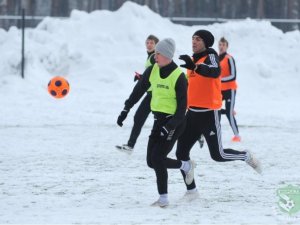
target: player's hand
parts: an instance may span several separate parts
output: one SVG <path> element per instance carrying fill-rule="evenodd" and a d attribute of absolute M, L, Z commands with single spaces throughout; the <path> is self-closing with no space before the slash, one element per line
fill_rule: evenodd
<path fill-rule="evenodd" d="M 185 63 L 185 64 L 180 65 L 180 66 L 190 70 L 194 70 L 196 67 L 195 63 L 194 63 L 189 55 L 180 55 L 179 59 L 183 60 Z"/>
<path fill-rule="evenodd" d="M 123 126 L 123 122 L 126 118 L 128 114 L 129 110 L 127 110 L 123 109 L 118 117 L 117 122 L 117 123 L 121 128 Z"/>

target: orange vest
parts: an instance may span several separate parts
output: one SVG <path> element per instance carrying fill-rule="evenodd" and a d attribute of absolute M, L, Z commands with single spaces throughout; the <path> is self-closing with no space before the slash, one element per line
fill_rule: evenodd
<path fill-rule="evenodd" d="M 221 85 L 221 81 L 220 76 L 217 78 L 211 78 L 202 76 L 191 70 L 187 70 L 188 84 L 188 107 L 193 107 L 213 109 L 220 109 L 222 105 Z M 199 59 L 196 63 L 197 64 L 203 63 L 207 57 L 207 56 Z"/>
<path fill-rule="evenodd" d="M 220 75 L 221 79 L 225 77 L 227 77 L 232 74 L 231 73 L 229 63 L 229 59 L 233 57 L 227 53 L 224 58 L 220 61 L 221 74 Z M 225 90 L 229 90 L 231 89 L 236 90 L 237 88 L 237 84 L 235 78 L 234 80 L 226 82 L 222 81 L 221 86 L 222 91 Z"/>

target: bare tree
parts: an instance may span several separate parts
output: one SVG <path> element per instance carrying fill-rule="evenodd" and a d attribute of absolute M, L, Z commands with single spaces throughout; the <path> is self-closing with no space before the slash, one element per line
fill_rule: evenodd
<path fill-rule="evenodd" d="M 225 0 L 217 0 L 217 10 L 219 17 L 226 18 L 227 16 L 227 10 L 228 8 L 226 7 L 227 5 Z"/>
<path fill-rule="evenodd" d="M 288 18 L 295 19 L 299 19 L 299 4 L 298 0 L 289 0 L 288 5 Z M 292 26 L 292 30 L 299 30 L 299 25 L 295 23 L 294 22 Z"/>
<path fill-rule="evenodd" d="M 181 10 L 181 11 L 179 15 L 183 15 L 181 16 L 186 17 L 187 15 L 186 0 L 181 0 L 181 8 L 180 6 Z"/>
<path fill-rule="evenodd" d="M 101 7 L 99 8 L 104 9 L 110 9 L 110 0 L 102 0 L 101 3 Z"/>
<path fill-rule="evenodd" d="M 289 0 L 283 0 L 282 14 L 282 18 L 288 18 L 288 14 L 289 4 L 288 5 Z"/>
<path fill-rule="evenodd" d="M 154 6 L 155 7 L 153 7 L 155 12 L 158 13 L 160 13 L 159 7 L 159 3 L 158 0 L 153 0 L 154 4 L 153 2 Z"/>
<path fill-rule="evenodd" d="M 69 9 L 68 2 L 69 4 L 68 0 L 52 0 L 51 3 L 52 3 L 51 7 L 51 11 L 50 15 L 53 16 L 61 16 L 61 17 L 65 16 L 69 14 Z"/>
<path fill-rule="evenodd" d="M 81 0 L 81 10 L 83 10 L 89 12 L 88 7 L 89 9 L 89 0 Z"/>
<path fill-rule="evenodd" d="M 263 18 L 265 17 L 264 10 L 264 0 L 258 0 L 257 11 L 257 15 L 256 13 L 257 17 L 258 18 Z"/>
<path fill-rule="evenodd" d="M 80 0 L 73 0 L 69 1 L 69 12 L 70 12 L 74 9 L 81 9 L 81 7 Z"/>
<path fill-rule="evenodd" d="M 49 1 L 39 0 L 35 0 L 35 4 L 34 15 L 43 16 L 50 16 L 51 2 Z"/>
<path fill-rule="evenodd" d="M 172 0 L 168 0 L 168 6 L 169 4 L 168 11 L 168 17 L 172 17 L 174 14 L 174 7 L 175 9 L 174 5 L 174 1 Z"/>
<path fill-rule="evenodd" d="M 0 3 L 0 14 L 2 15 L 6 15 L 8 10 L 8 4 L 7 0 L 1 0 Z M 8 20 L 0 20 L 0 27 L 8 27 Z"/>
<path fill-rule="evenodd" d="M 237 14 L 239 14 L 237 12 L 239 11 L 238 4 L 238 0 L 232 0 L 231 7 L 231 13 L 230 18 L 237 18 Z"/>

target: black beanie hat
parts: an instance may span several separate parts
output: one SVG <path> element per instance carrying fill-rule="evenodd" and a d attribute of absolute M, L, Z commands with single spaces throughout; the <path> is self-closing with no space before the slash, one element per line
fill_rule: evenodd
<path fill-rule="evenodd" d="M 198 36 L 203 39 L 206 49 L 207 48 L 211 47 L 214 43 L 214 37 L 211 32 L 210 32 L 206 30 L 199 30 L 195 32 L 193 36 Z"/>

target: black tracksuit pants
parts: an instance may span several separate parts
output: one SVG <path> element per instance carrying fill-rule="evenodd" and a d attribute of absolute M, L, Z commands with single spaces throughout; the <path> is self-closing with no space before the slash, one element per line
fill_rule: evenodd
<path fill-rule="evenodd" d="M 178 138 L 177 147 L 176 153 L 177 159 L 186 161 L 190 159 L 190 152 L 193 146 L 197 141 L 202 133 L 206 140 L 210 153 L 212 159 L 216 161 L 221 162 L 237 160 L 246 160 L 246 152 L 242 151 L 238 151 L 231 149 L 223 149 L 221 137 L 221 128 L 219 118 L 219 114 L 218 110 L 203 111 L 199 112 L 192 111 L 189 109 L 186 115 L 186 127 L 182 135 Z M 194 180 L 193 183 L 187 186 L 188 190 L 196 188 Z M 184 173 L 181 174 L 185 177 Z"/>
<path fill-rule="evenodd" d="M 225 100 L 225 110 L 221 109 L 221 114 L 226 114 L 227 117 L 229 121 L 231 127 L 235 136 L 239 135 L 239 132 L 236 120 L 234 114 L 234 108 L 235 102 L 236 90 L 233 90 L 232 89 L 228 90 L 222 91 L 222 100 Z M 221 120 L 221 117 L 220 118 Z"/>
<path fill-rule="evenodd" d="M 134 116 L 134 124 L 131 131 L 130 137 L 127 144 L 131 147 L 134 147 L 138 137 L 140 135 L 141 131 L 142 128 L 147 118 L 151 111 L 150 105 L 151 99 L 151 93 L 147 92 L 146 96 L 144 98 L 140 104 Z"/>
<path fill-rule="evenodd" d="M 177 160 L 166 157 L 172 149 L 176 141 L 183 131 L 185 126 L 185 121 L 180 125 L 176 129 L 174 134 L 171 140 L 166 140 L 166 138 L 160 136 L 161 131 L 162 127 L 166 124 L 171 117 L 159 116 L 155 116 L 153 127 L 149 139 L 147 149 L 147 163 L 150 168 L 153 168 L 156 174 L 157 182 L 157 186 L 159 194 L 164 194 L 168 193 L 168 174 L 167 169 L 180 169 L 182 164 L 180 160 Z"/>

